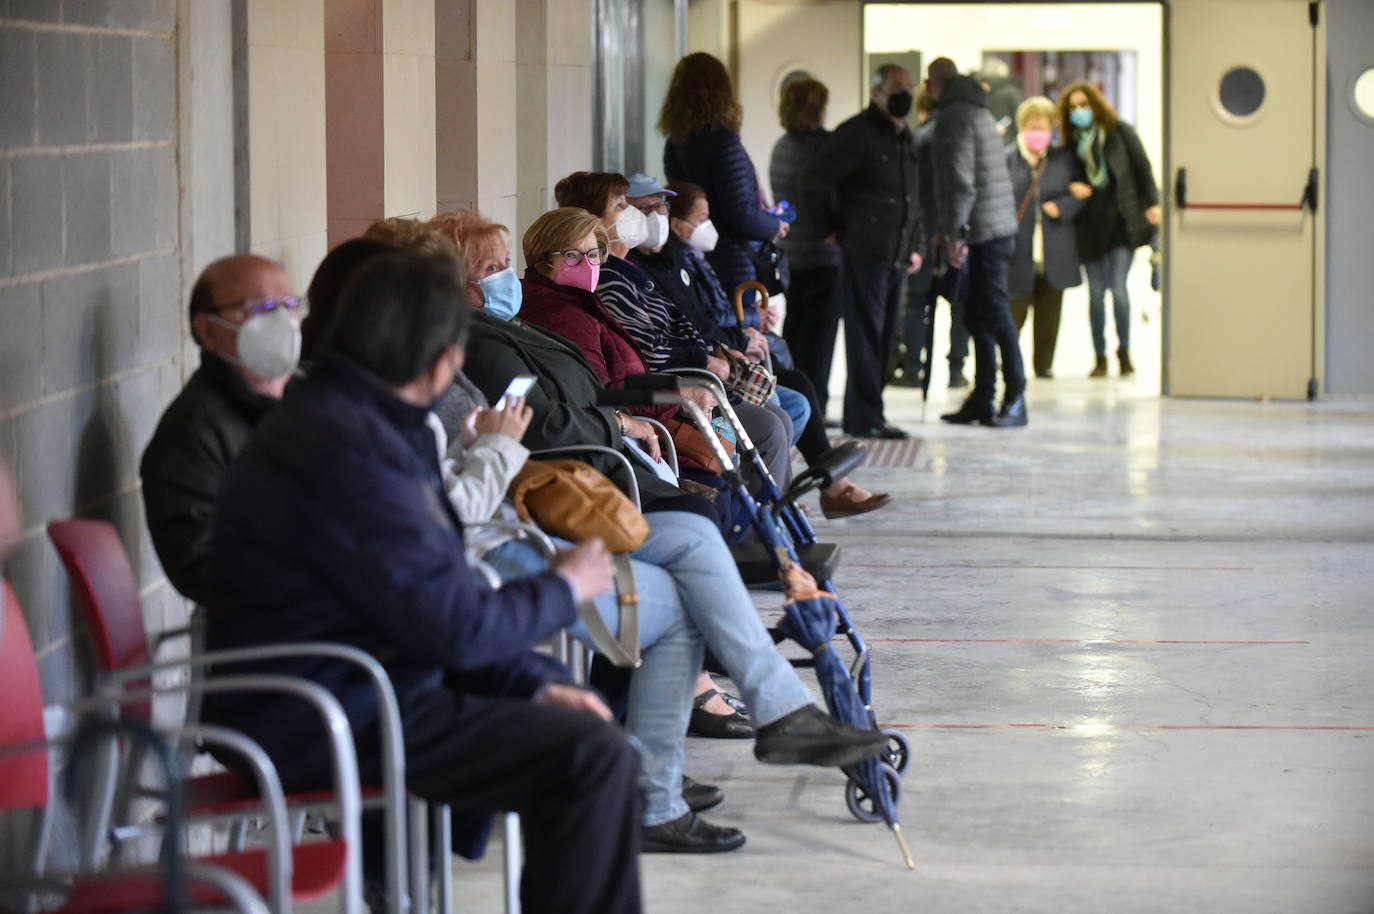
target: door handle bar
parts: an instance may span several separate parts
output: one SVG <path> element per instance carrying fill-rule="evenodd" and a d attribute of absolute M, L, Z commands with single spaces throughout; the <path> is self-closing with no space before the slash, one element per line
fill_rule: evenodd
<path fill-rule="evenodd" d="M 1318 168 L 1310 169 L 1307 183 L 1303 189 L 1300 201 L 1296 203 L 1254 203 L 1232 202 L 1192 202 L 1187 199 L 1186 169 L 1180 166 L 1177 171 L 1174 188 L 1175 192 L 1175 202 L 1178 209 L 1271 211 L 1291 211 L 1309 209 L 1315 214 L 1317 207 Z"/>

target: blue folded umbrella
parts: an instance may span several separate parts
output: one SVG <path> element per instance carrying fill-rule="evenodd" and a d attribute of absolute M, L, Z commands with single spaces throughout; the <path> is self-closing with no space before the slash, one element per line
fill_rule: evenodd
<path fill-rule="evenodd" d="M 848 670 L 832 646 L 836 630 L 836 598 L 830 594 L 812 589 L 808 591 L 792 591 L 792 598 L 783 607 L 784 617 L 779 624 L 780 631 L 813 654 L 817 679 L 829 710 L 835 718 L 859 727 L 875 728 L 873 715 L 860 697 Z M 845 773 L 873 798 L 876 810 L 893 831 L 909 868 L 915 867 L 901 832 L 896 810 L 882 762 L 875 757 L 845 768 Z"/>

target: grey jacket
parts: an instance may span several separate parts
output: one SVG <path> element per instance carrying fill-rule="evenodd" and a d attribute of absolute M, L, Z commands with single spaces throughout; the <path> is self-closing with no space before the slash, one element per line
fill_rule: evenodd
<path fill-rule="evenodd" d="M 1014 235 L 1016 231 L 1015 209 L 1003 141 L 987 108 L 987 93 L 974 78 L 957 76 L 948 85 L 938 104 L 935 132 L 935 183 L 937 207 L 936 232 L 957 239 L 962 225 L 969 225 L 967 242 L 971 245 Z"/>
<path fill-rule="evenodd" d="M 806 186 L 802 178 L 803 168 L 825 142 L 827 133 L 823 128 L 811 132 L 789 131 L 775 143 L 770 159 L 769 176 L 775 202 L 790 201 L 797 214 L 788 235 L 778 244 L 787 255 L 793 269 L 811 269 L 837 265 L 841 261 L 838 246 L 825 239 L 837 229 L 832 225 L 828 195 L 818 194 Z"/>

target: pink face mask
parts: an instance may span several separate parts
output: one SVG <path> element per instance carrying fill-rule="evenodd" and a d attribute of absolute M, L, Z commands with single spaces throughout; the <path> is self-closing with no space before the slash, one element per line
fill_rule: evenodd
<path fill-rule="evenodd" d="M 1025 129 L 1019 132 L 1027 149 L 1038 153 L 1043 152 L 1050 146 L 1052 131 L 1048 129 Z"/>
<path fill-rule="evenodd" d="M 556 283 L 594 293 L 599 280 L 600 265 L 591 263 L 586 258 L 582 258 L 576 265 L 571 266 L 562 261 L 557 266 L 554 278 Z"/>

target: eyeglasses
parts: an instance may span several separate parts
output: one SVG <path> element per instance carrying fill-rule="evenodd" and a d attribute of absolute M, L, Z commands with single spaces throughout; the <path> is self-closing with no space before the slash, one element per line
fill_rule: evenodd
<path fill-rule="evenodd" d="M 292 315 L 303 316 L 309 313 L 309 301 L 307 296 L 296 296 L 276 298 L 265 296 L 258 296 L 210 309 L 210 313 L 218 313 L 234 310 L 244 310 L 249 316 L 270 312 L 280 307 Z"/>
<path fill-rule="evenodd" d="M 570 267 L 578 265 L 584 257 L 589 264 L 599 265 L 604 263 L 607 255 L 606 248 L 597 247 L 586 251 L 571 249 L 552 252 L 548 255 L 549 258 L 560 257 L 565 265 Z"/>
<path fill-rule="evenodd" d="M 668 205 L 665 201 L 661 201 L 655 204 L 643 203 L 634 203 L 633 205 L 646 215 L 657 213 L 667 215 L 669 211 Z"/>

